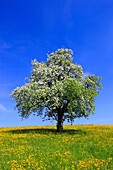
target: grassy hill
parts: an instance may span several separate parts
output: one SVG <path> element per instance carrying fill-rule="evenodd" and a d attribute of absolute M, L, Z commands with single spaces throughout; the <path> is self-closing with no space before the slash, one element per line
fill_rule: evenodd
<path fill-rule="evenodd" d="M 0 170 L 113 170 L 113 126 L 109 125 L 78 125 L 74 126 L 64 126 L 64 132 L 60 134 L 55 132 L 55 127 L 51 126 L 24 127 L 6 128 L 0 128 Z"/>

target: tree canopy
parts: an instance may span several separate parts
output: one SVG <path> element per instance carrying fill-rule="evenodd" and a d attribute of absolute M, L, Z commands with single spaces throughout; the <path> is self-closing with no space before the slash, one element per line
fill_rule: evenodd
<path fill-rule="evenodd" d="M 50 119 L 56 120 L 57 124 L 57 131 L 61 131 L 63 128 L 63 121 L 67 120 L 72 123 L 75 118 L 88 117 L 89 115 L 94 113 L 95 109 L 95 98 L 97 97 L 102 86 L 101 81 L 101 77 L 91 74 L 85 75 L 82 66 L 73 62 L 73 51 L 69 49 L 61 48 L 54 52 L 48 54 L 46 62 L 38 62 L 36 59 L 32 61 L 32 70 L 29 78 L 27 83 L 21 87 L 14 89 L 11 95 L 13 99 L 15 99 L 16 103 L 16 107 L 20 115 L 25 118 L 29 117 L 30 114 L 35 114 L 38 116 L 43 116 L 43 120 Z"/>

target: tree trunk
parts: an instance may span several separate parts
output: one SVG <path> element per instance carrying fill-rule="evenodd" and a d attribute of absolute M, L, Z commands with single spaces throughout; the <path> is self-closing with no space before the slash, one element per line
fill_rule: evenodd
<path fill-rule="evenodd" d="M 63 130 L 63 114 L 59 108 L 58 114 L 57 127 L 57 132 L 62 132 Z"/>
<path fill-rule="evenodd" d="M 61 124 L 57 124 L 57 132 L 62 132 L 63 130 L 63 125 Z"/>

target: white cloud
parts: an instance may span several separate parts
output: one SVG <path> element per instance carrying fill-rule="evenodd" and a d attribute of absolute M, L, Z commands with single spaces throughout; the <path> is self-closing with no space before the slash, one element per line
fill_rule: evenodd
<path fill-rule="evenodd" d="M 8 112 L 8 110 L 4 105 L 0 104 L 0 111 Z"/>
<path fill-rule="evenodd" d="M 3 43 L 0 43 L 0 50 L 7 49 L 11 48 L 12 47 L 11 44 L 5 42 L 1 42 Z"/>
<path fill-rule="evenodd" d="M 84 72 L 84 77 L 86 77 L 90 75 L 92 75 L 88 72 Z"/>

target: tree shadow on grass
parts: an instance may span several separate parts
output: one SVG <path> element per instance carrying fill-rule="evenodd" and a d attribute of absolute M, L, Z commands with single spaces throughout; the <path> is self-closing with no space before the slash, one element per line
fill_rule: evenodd
<path fill-rule="evenodd" d="M 86 135 L 86 131 L 79 129 L 65 129 L 61 132 L 57 132 L 56 129 L 37 128 L 31 129 L 26 128 L 24 129 L 15 129 L 7 131 L 8 132 L 12 133 L 13 134 L 27 134 L 31 133 L 35 134 L 33 133 L 42 134 L 47 134 L 45 135 L 50 134 L 57 134 L 55 135 L 60 134 L 75 135 L 79 134 L 82 135 Z"/>

